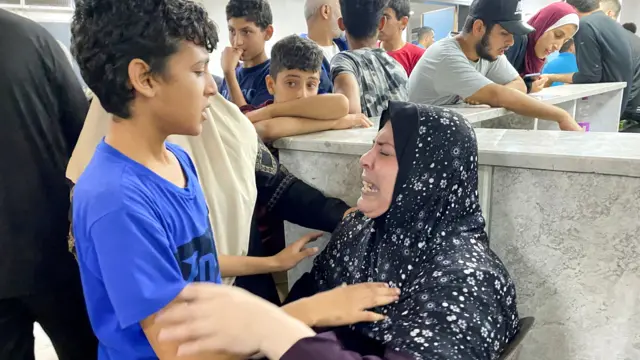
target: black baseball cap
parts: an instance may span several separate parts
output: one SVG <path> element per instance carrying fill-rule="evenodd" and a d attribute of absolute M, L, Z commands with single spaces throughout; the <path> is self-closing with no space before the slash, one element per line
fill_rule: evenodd
<path fill-rule="evenodd" d="M 514 35 L 526 35 L 536 30 L 533 27 L 522 21 L 522 0 L 474 0 L 470 6 L 469 16 L 473 18 L 489 22 L 497 23 L 510 33 Z"/>

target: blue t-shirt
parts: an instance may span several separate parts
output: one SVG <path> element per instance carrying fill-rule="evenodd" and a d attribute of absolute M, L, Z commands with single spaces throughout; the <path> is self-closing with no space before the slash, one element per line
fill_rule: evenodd
<path fill-rule="evenodd" d="M 157 359 L 139 323 L 163 308 L 175 298 L 187 283 L 197 281 L 221 283 L 219 266 L 205 199 L 197 177 L 195 168 L 186 152 L 176 145 L 167 143 L 166 147 L 178 158 L 187 182 L 186 188 L 179 188 L 142 165 L 134 161 L 102 141 L 74 189 L 73 204 L 73 227 L 86 303 L 92 326 L 99 340 L 98 360 L 130 360 Z"/>
<path fill-rule="evenodd" d="M 270 67 L 270 60 L 268 60 L 263 63 L 250 68 L 237 67 L 236 72 L 236 77 L 246 102 L 251 105 L 258 106 L 269 100 L 273 100 L 273 96 L 268 91 L 266 83 L 266 76 L 269 75 Z M 225 80 L 221 86 L 219 91 L 222 96 L 231 101 L 231 96 Z"/>
<path fill-rule="evenodd" d="M 578 72 L 578 68 L 575 54 L 568 52 L 564 53 L 560 53 L 553 59 L 548 61 L 543 68 L 542 73 L 545 74 L 566 74 Z M 552 86 L 562 85 L 563 83 L 558 82 L 554 82 Z"/>

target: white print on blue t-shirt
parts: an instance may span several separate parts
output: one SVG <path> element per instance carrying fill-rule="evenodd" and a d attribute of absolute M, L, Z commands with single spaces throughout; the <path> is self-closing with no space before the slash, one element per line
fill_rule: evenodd
<path fill-rule="evenodd" d="M 220 282 L 220 274 L 218 262 L 216 256 L 215 244 L 213 240 L 213 234 L 210 226 L 207 231 L 202 235 L 194 239 L 189 242 L 178 247 L 175 254 L 177 260 L 180 265 L 182 274 L 185 281 L 190 282 Z"/>

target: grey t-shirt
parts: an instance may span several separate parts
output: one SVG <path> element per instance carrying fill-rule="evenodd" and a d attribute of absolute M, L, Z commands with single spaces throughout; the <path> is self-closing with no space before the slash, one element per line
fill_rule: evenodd
<path fill-rule="evenodd" d="M 369 117 L 375 117 L 381 115 L 390 100 L 403 101 L 408 101 L 407 86 L 407 77 L 406 72 L 402 66 L 382 49 L 366 48 L 341 52 L 335 55 L 331 63 L 331 78 L 333 83 L 337 76 L 346 73 L 353 74 L 358 82 L 361 94 L 361 106 L 363 114 Z"/>
<path fill-rule="evenodd" d="M 408 87 L 410 101 L 417 103 L 442 106 L 455 104 L 471 96 L 484 87 L 492 83 L 505 85 L 515 80 L 520 75 L 503 55 L 493 62 L 482 59 L 475 62 L 470 61 L 463 52 L 456 38 L 445 38 L 430 46 L 417 64 L 409 78 Z"/>

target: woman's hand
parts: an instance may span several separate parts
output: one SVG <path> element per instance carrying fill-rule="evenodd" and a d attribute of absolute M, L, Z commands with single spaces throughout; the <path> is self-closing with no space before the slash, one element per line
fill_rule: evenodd
<path fill-rule="evenodd" d="M 209 283 L 194 283 L 186 286 L 176 300 L 178 304 L 158 315 L 155 321 L 163 326 L 158 336 L 159 341 L 179 342 L 178 356 L 187 356 L 201 353 L 218 352 L 241 355 L 245 358 L 259 352 L 272 359 L 278 359 L 300 339 L 316 335 L 308 326 L 289 316 L 279 308 L 241 289 L 228 286 Z"/>
<path fill-rule="evenodd" d="M 282 307 L 287 313 L 313 327 L 333 327 L 353 324 L 363 322 L 373 322 L 384 320 L 384 316 L 367 310 L 380 306 L 384 306 L 399 300 L 400 290 L 395 288 L 390 288 L 386 283 L 364 283 L 340 287 L 305 298 Z"/>

